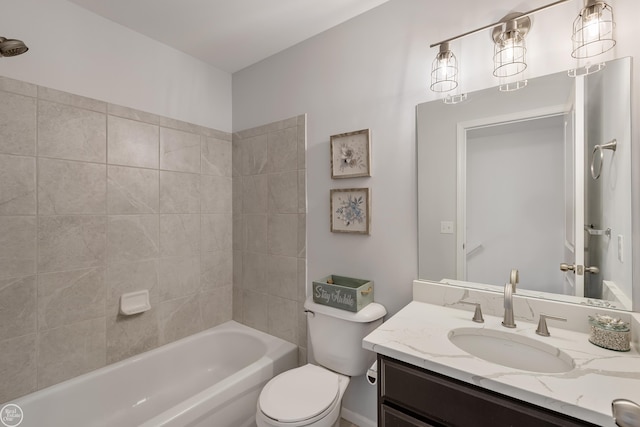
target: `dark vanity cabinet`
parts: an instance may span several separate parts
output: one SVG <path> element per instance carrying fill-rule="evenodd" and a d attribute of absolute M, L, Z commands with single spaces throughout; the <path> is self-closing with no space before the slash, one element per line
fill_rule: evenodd
<path fill-rule="evenodd" d="M 378 425 L 384 427 L 535 427 L 557 426 L 559 427 L 598 426 L 546 409 L 411 365 L 382 355 L 378 355 Z"/>

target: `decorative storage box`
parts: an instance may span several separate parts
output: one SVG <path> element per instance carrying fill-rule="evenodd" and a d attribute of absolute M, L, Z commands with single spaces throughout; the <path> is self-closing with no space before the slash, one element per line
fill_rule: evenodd
<path fill-rule="evenodd" d="M 597 346 L 617 351 L 630 351 L 630 331 L 629 324 L 619 319 L 613 318 L 609 316 L 596 314 L 595 318 L 589 315 L 590 331 L 589 341 Z"/>
<path fill-rule="evenodd" d="M 334 275 L 331 275 L 313 282 L 313 302 L 353 312 L 357 312 L 373 301 L 374 294 L 373 289 L 373 283 L 368 280 L 352 278 Z"/>

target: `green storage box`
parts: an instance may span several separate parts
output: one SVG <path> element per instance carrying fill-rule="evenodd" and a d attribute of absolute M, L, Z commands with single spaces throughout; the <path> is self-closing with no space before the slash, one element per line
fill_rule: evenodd
<path fill-rule="evenodd" d="M 336 308 L 353 312 L 357 312 L 374 300 L 373 283 L 368 280 L 351 278 L 342 276 L 331 275 L 324 278 L 314 281 L 312 286 L 313 300 L 316 303 Z"/>

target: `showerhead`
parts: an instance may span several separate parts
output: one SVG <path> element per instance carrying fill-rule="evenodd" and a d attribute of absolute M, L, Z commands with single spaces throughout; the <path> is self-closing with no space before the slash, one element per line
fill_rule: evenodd
<path fill-rule="evenodd" d="M 24 53 L 28 51 L 28 47 L 21 40 L 11 39 L 7 39 L 3 37 L 0 37 L 0 57 L 10 57 L 19 55 Z"/>

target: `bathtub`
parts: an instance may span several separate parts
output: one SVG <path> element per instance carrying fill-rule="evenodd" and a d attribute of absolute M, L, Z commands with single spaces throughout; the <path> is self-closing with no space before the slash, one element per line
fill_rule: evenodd
<path fill-rule="evenodd" d="M 254 426 L 257 401 L 260 391 L 267 381 L 279 373 L 297 366 L 297 346 L 235 322 L 229 321 L 219 326 L 28 395 L 11 402 L 20 406 L 24 415 L 20 427 L 121 427 L 132 426 L 155 427 L 163 426 L 234 427 Z"/>

